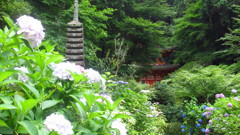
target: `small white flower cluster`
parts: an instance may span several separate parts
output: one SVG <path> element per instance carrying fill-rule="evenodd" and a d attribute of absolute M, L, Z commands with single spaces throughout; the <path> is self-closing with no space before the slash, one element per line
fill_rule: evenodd
<path fill-rule="evenodd" d="M 157 111 L 156 107 L 152 106 L 150 106 L 151 111 L 152 110 L 151 114 L 147 114 L 147 117 L 156 117 L 160 114 L 163 113 L 158 111 Z"/>
<path fill-rule="evenodd" d="M 86 76 L 89 80 L 88 83 L 100 83 L 102 88 L 104 88 L 104 90 L 106 86 L 105 85 L 106 82 L 105 79 L 103 79 L 99 73 L 99 72 L 96 71 L 90 68 L 91 69 L 87 69 L 85 70 Z"/>
<path fill-rule="evenodd" d="M 51 64 L 51 69 L 52 67 L 53 72 L 52 74 L 56 77 L 62 80 L 73 80 L 73 78 L 70 72 L 78 74 L 84 73 L 84 68 L 80 66 L 73 63 L 67 62 L 61 62 L 63 63 L 55 64 Z"/>
<path fill-rule="evenodd" d="M 29 80 L 29 77 L 25 75 L 18 73 L 18 80 L 25 82 Z M 28 69 L 25 67 L 15 67 L 14 70 L 22 71 L 24 73 L 29 73 Z"/>
<path fill-rule="evenodd" d="M 127 135 L 127 133 L 126 124 L 122 123 L 120 119 L 116 119 L 118 120 L 113 121 L 112 126 L 110 127 L 118 129 L 120 131 L 120 135 Z M 113 135 L 116 135 L 114 132 Z"/>
<path fill-rule="evenodd" d="M 63 115 L 59 115 L 54 113 L 49 116 L 47 116 L 46 120 L 44 122 L 45 127 L 50 131 L 55 131 L 62 135 L 70 135 L 74 133 L 72 129 L 73 127 L 69 121 L 65 119 Z"/>
<path fill-rule="evenodd" d="M 40 21 L 36 19 L 33 18 L 33 17 L 25 15 L 22 16 L 17 19 L 17 23 L 20 27 L 20 30 L 16 33 L 21 34 L 23 34 L 24 38 L 28 40 L 29 41 L 32 48 L 38 47 L 40 43 L 41 43 L 43 38 L 44 38 L 45 34 L 43 31 L 44 29 Z"/>
<path fill-rule="evenodd" d="M 142 93 L 149 93 L 151 91 L 149 90 L 141 90 Z"/>
<path fill-rule="evenodd" d="M 103 93 L 102 92 L 99 96 L 101 96 L 106 99 L 112 104 L 113 102 L 112 98 L 107 94 Z M 99 102 L 104 102 L 104 100 L 100 99 L 96 100 Z M 94 94 L 97 95 L 98 96 L 98 94 Z"/>
<path fill-rule="evenodd" d="M 106 99 L 112 104 L 113 102 L 112 98 L 107 94 L 93 94 L 96 96 L 101 96 Z M 80 100 L 85 106 L 87 102 L 85 98 L 85 97 L 81 97 Z M 102 99 L 98 99 L 95 101 L 104 103 L 104 100 Z"/>
<path fill-rule="evenodd" d="M 86 70 L 82 67 L 73 63 L 67 62 L 61 62 L 63 63 L 56 64 L 52 63 L 51 66 L 53 73 L 52 74 L 56 77 L 62 80 L 73 80 L 73 77 L 72 77 L 70 72 L 74 73 L 79 74 L 85 73 L 86 75 L 85 76 L 89 79 L 88 82 L 89 83 L 100 83 L 102 88 L 105 88 L 105 83 L 106 83 L 105 79 L 103 79 L 99 73 L 99 72 L 96 71 L 90 68 L 91 69 L 86 69 Z"/>

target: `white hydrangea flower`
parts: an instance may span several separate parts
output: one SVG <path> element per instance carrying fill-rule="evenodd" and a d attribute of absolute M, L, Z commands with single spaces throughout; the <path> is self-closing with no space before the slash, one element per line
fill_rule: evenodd
<path fill-rule="evenodd" d="M 118 120 L 113 121 L 112 126 L 110 127 L 118 129 L 120 131 L 120 135 L 127 135 L 127 133 L 126 124 L 122 123 L 120 119 L 116 119 Z M 114 132 L 113 135 L 116 135 Z"/>
<path fill-rule="evenodd" d="M 80 66 L 73 63 L 67 62 L 61 62 L 63 63 L 55 64 L 51 64 L 51 69 L 52 67 L 53 72 L 52 74 L 56 77 L 62 80 L 73 80 L 73 77 L 72 77 L 70 72 L 78 74 L 84 73 L 84 68 Z"/>
<path fill-rule="evenodd" d="M 100 96 L 104 97 L 106 99 L 112 104 L 113 104 L 113 100 L 112 100 L 111 96 L 107 95 L 109 94 L 101 93 Z"/>
<path fill-rule="evenodd" d="M 20 30 L 16 33 L 21 34 L 23 34 L 24 38 L 28 40 L 29 41 L 32 48 L 38 47 L 40 43 L 41 43 L 43 38 L 44 38 L 45 34 L 43 31 L 44 29 L 40 21 L 36 19 L 33 18 L 33 17 L 25 15 L 22 16 L 17 19 L 16 25 L 17 24 L 18 24 L 20 28 Z"/>
<path fill-rule="evenodd" d="M 55 131 L 62 135 L 70 135 L 74 133 L 72 129 L 73 127 L 69 121 L 65 119 L 63 115 L 59 115 L 54 113 L 49 116 L 47 116 L 46 120 L 44 122 L 45 127 L 50 131 Z"/>
<path fill-rule="evenodd" d="M 100 83 L 102 88 L 105 89 L 106 85 L 105 87 L 106 80 L 102 78 L 98 71 L 96 71 L 90 68 L 90 69 L 85 70 L 86 76 L 89 80 L 88 83 Z"/>
<path fill-rule="evenodd" d="M 18 73 L 18 80 L 25 82 L 29 80 L 29 77 L 25 75 Z M 16 70 L 21 71 L 25 73 L 29 73 L 28 69 L 25 67 L 15 67 L 14 70 Z"/>
<path fill-rule="evenodd" d="M 149 93 L 151 91 L 149 90 L 141 90 L 142 93 Z"/>
<path fill-rule="evenodd" d="M 108 94 L 102 93 L 100 94 L 93 94 L 96 96 L 101 96 L 106 99 L 112 104 L 113 104 L 113 100 L 112 99 Z M 100 102 L 102 102 L 103 104 L 104 100 L 102 99 L 98 99 L 95 101 Z"/>

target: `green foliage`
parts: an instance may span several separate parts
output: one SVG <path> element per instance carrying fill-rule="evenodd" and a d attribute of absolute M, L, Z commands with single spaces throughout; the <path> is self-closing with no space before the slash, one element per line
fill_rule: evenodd
<path fill-rule="evenodd" d="M 189 133 L 197 135 L 201 135 L 202 133 L 202 128 L 205 128 L 208 122 L 205 115 L 202 115 L 207 107 L 207 105 L 199 105 L 196 100 L 197 99 L 194 99 L 190 101 L 187 101 L 182 104 L 183 108 L 181 111 L 181 115 L 183 120 L 183 123 L 182 123 L 184 127 L 181 127 L 183 133 L 183 129 L 185 133 Z"/>
<path fill-rule="evenodd" d="M 165 19 L 169 17 L 172 17 L 176 14 L 173 11 L 173 10 L 166 1 L 167 0 L 147 0 L 149 1 L 143 0 L 137 0 L 135 4 L 134 5 L 134 11 L 137 16 L 134 17 L 143 17 L 141 18 L 152 20 L 154 22 Z"/>
<path fill-rule="evenodd" d="M 214 52 L 224 49 L 221 45 L 221 42 L 217 42 L 216 40 L 223 36 L 227 31 L 228 33 L 228 28 L 233 28 L 234 24 L 231 18 L 237 16 L 232 5 L 240 3 L 234 0 L 228 2 L 224 1 L 215 0 L 217 1 L 206 1 L 198 0 L 195 2 L 193 2 L 188 5 L 184 16 L 180 18 L 175 20 L 174 39 L 176 43 L 177 47 L 176 58 L 176 62 L 183 63 L 194 61 L 198 61 L 204 64 L 209 63 L 217 63 L 215 64 L 223 63 L 227 61 L 223 58 L 217 57 Z"/>
<path fill-rule="evenodd" d="M 196 100 L 201 103 L 206 102 L 213 102 L 215 93 L 219 93 L 230 94 L 226 91 L 233 88 L 234 87 L 238 88 L 239 86 L 239 79 L 239 74 L 231 74 L 231 71 L 227 70 L 226 66 L 211 66 L 203 67 L 199 65 L 198 67 L 196 66 L 190 66 L 189 64 L 189 68 L 181 68 L 176 72 L 170 75 L 170 79 L 164 80 L 165 83 L 171 87 L 167 87 L 169 91 L 173 92 L 178 103 L 179 102 L 180 102 L 185 99 L 185 100 L 189 100 L 194 97 L 198 99 Z"/>
<path fill-rule="evenodd" d="M 177 62 L 181 62 L 194 61 L 192 60 L 199 61 L 203 61 L 205 62 L 211 60 L 213 59 L 208 57 L 210 56 L 211 58 L 212 49 L 211 45 L 212 43 L 207 39 L 207 33 L 208 25 L 204 23 L 202 10 L 203 10 L 203 2 L 199 0 L 197 1 L 199 2 L 190 5 L 185 12 L 185 15 L 181 18 L 175 20 L 174 38 L 176 41 L 178 49 L 177 50 L 176 54 L 177 56 L 176 60 Z"/>
<path fill-rule="evenodd" d="M 170 86 L 166 85 L 165 85 L 161 83 L 157 84 L 153 87 L 156 89 L 154 95 L 155 93 L 155 98 L 154 96 L 153 100 L 159 102 L 161 104 L 168 105 L 166 104 L 171 104 L 175 103 L 175 100 L 172 91 L 169 91 L 168 87 Z"/>
<path fill-rule="evenodd" d="M 222 45 L 226 46 L 229 48 L 219 51 L 220 52 L 216 52 L 222 57 L 227 58 L 231 60 L 232 59 L 239 61 L 239 55 L 240 49 L 239 51 L 240 39 L 240 15 L 238 15 L 238 17 L 233 19 L 236 21 L 236 25 L 235 29 L 231 30 L 230 33 L 226 33 L 224 37 L 220 38 L 221 41 L 225 41 L 224 42 Z M 236 7 L 236 13 L 239 14 L 240 14 L 240 6 L 236 6 L 238 5 L 234 6 Z"/>
<path fill-rule="evenodd" d="M 0 58 L 1 62 L 0 65 L 0 112 L 1 114 L 0 119 L 0 134 L 26 134 L 35 135 L 42 134 L 46 135 L 51 134 L 58 134 L 47 130 L 47 129 L 44 125 L 44 121 L 48 115 L 57 112 L 68 118 L 73 127 L 74 134 L 84 135 L 89 134 L 109 134 L 113 132 L 119 135 L 118 129 L 114 129 L 111 127 L 113 122 L 118 119 L 125 118 L 130 118 L 127 115 L 118 113 L 117 109 L 122 100 L 123 99 L 118 99 L 114 102 L 96 94 L 101 92 L 101 87 L 96 83 L 87 83 L 88 81 L 84 74 L 72 74 L 74 81 L 66 80 L 61 80 L 54 77 L 51 65 L 53 63 L 58 63 L 64 60 L 63 56 L 54 51 L 54 46 L 50 45 L 48 41 L 43 42 L 38 48 L 31 48 L 26 40 L 22 39 L 22 35 L 16 35 L 17 28 L 11 19 L 6 18 L 7 23 L 11 26 L 10 29 L 7 27 L 0 31 Z M 21 71 L 15 70 L 15 67 L 25 67 L 30 73 L 25 73 Z M 21 75 L 29 78 L 25 81 L 18 80 Z M 85 102 L 80 99 L 85 98 Z"/>
<path fill-rule="evenodd" d="M 152 135 L 160 135 L 164 134 L 164 127 L 166 126 L 165 121 L 165 119 L 160 110 L 157 103 L 152 103 L 148 100 L 150 100 L 149 94 L 141 92 L 141 88 L 145 87 L 146 89 L 146 84 L 144 87 L 143 85 L 133 81 L 131 81 L 127 84 L 121 84 L 121 83 L 114 87 L 112 91 L 113 93 L 113 99 L 121 97 L 124 98 L 124 102 L 121 104 L 123 108 L 122 109 L 126 112 L 130 113 L 130 116 L 135 119 L 131 120 L 131 119 L 127 120 L 129 121 L 128 128 L 129 126 L 129 132 L 127 133 L 134 135 L 143 135 L 147 134 Z"/>
<path fill-rule="evenodd" d="M 185 133 L 182 133 L 180 132 L 181 128 L 180 130 L 181 123 L 167 123 L 167 125 L 165 129 L 165 135 L 175 135 L 176 134 L 181 135 L 185 135 Z"/>
<path fill-rule="evenodd" d="M 52 44 L 57 44 L 57 49 L 63 53 L 64 53 L 66 37 L 66 31 L 67 33 L 66 27 L 68 22 L 72 21 L 73 11 L 73 1 L 65 1 L 59 0 L 51 1 L 47 0 L 37 1 L 32 0 L 30 1 L 34 8 L 33 9 L 33 15 L 42 20 L 42 21 L 44 25 L 45 29 L 47 29 L 46 33 L 47 37 L 46 38 L 51 40 Z M 88 0 L 81 0 L 79 4 L 79 19 L 82 24 L 83 22 L 84 28 L 84 37 L 86 42 L 85 46 L 89 47 L 88 46 L 88 44 L 98 45 L 100 39 L 104 37 L 104 38 L 108 36 L 106 29 L 106 22 L 110 19 L 109 15 L 110 16 L 114 10 L 110 8 L 107 8 L 102 10 L 98 10 L 96 6 L 92 5 Z"/>
<path fill-rule="evenodd" d="M 20 16 L 26 14 L 30 14 L 31 12 L 32 6 L 27 2 L 23 0 L 2 0 L 4 1 L 0 1 L 0 28 L 2 28 L 6 25 L 4 19 L 3 20 L 2 16 L 6 16 L 6 15 L 10 16 L 10 17 L 15 19 Z"/>
<path fill-rule="evenodd" d="M 141 62 L 150 62 L 156 58 L 160 57 L 160 53 L 161 39 L 165 32 L 163 26 L 164 28 L 164 22 L 158 22 L 154 23 L 148 20 L 141 18 L 135 19 L 137 18 L 127 18 L 120 22 L 119 24 L 119 28 L 122 33 L 125 33 L 122 35 L 126 35 L 126 39 L 131 41 L 133 42 L 133 46 L 131 46 L 129 52 L 130 50 L 131 54 L 129 54 L 128 60 L 134 60 Z"/>
<path fill-rule="evenodd" d="M 97 51 L 101 51 L 102 50 L 98 47 L 91 44 L 88 46 L 86 51 L 89 52 L 87 56 L 84 57 L 88 58 L 86 60 L 87 66 L 97 69 L 102 72 L 110 72 L 116 75 L 118 75 L 119 71 L 126 59 L 127 52 L 129 48 L 129 46 L 127 42 L 125 42 L 125 40 L 119 37 L 121 35 L 119 35 L 114 39 L 113 46 L 113 50 L 108 49 L 107 53 L 104 58 L 99 58 L 96 53 Z M 127 71 L 124 71 L 120 73 L 123 74 Z M 95 64 L 98 63 L 97 65 Z"/>

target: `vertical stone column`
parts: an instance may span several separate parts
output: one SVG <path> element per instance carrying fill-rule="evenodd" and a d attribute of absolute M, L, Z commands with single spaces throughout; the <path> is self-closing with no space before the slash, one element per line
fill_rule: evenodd
<path fill-rule="evenodd" d="M 84 67 L 85 66 L 84 59 L 84 41 L 83 28 L 83 24 L 78 21 L 78 2 L 79 1 L 75 0 L 74 7 L 75 7 L 74 11 L 73 20 L 72 22 L 68 23 L 67 29 L 67 33 L 66 50 L 66 57 L 67 61 L 72 62 L 76 64 Z"/>

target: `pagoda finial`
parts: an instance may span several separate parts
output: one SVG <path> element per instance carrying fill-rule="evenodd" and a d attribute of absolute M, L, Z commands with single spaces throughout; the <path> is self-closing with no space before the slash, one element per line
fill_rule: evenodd
<path fill-rule="evenodd" d="M 74 8 L 73 21 L 79 22 L 78 21 L 78 0 L 74 0 Z"/>

